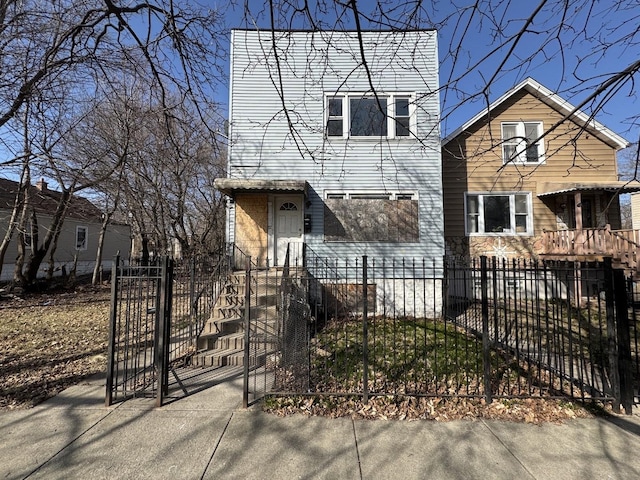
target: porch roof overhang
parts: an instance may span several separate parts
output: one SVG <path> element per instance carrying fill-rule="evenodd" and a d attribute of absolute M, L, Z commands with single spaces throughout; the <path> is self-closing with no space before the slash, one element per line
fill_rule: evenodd
<path fill-rule="evenodd" d="M 631 193 L 640 191 L 640 182 L 636 181 L 614 181 L 610 182 L 597 182 L 593 183 L 577 182 L 547 182 L 539 184 L 537 197 L 549 197 L 569 193 L 603 191 L 619 194 L 622 193 Z"/>
<path fill-rule="evenodd" d="M 232 197 L 239 193 L 252 193 L 263 192 L 286 193 L 303 193 L 306 197 L 308 188 L 308 183 L 304 180 L 281 180 L 259 179 L 220 178 L 214 180 L 214 187 L 225 195 Z"/>

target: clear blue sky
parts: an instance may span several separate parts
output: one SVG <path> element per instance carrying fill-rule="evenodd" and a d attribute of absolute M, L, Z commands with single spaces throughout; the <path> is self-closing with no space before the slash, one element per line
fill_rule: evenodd
<path fill-rule="evenodd" d="M 535 2 L 491 1 L 475 10 L 465 6 L 476 3 L 468 0 L 426 2 L 420 18 L 413 23 L 414 27 L 438 29 L 440 57 L 440 77 L 443 88 L 441 96 L 443 116 L 442 134 L 446 135 L 484 108 L 483 97 L 471 98 L 476 94 L 481 93 L 489 82 L 488 97 L 491 102 L 529 75 L 576 106 L 587 98 L 601 82 L 640 59 L 640 44 L 634 44 L 640 19 L 640 8 L 637 1 L 625 2 L 621 8 L 611 8 L 615 1 L 574 0 L 565 19 L 565 28 L 557 29 L 562 18 L 561 1 L 550 1 L 536 16 L 516 45 L 505 40 L 521 31 L 526 20 L 538 6 Z M 606 98 L 606 105 L 596 113 L 596 119 L 631 142 L 638 142 L 639 129 L 637 122 L 637 89 L 630 81 Z M 256 24 L 247 23 L 242 6 L 228 7 L 226 18 L 228 27 L 250 27 L 269 28 L 268 11 L 264 1 L 248 0 Z M 334 10 L 314 19 L 322 21 L 324 27 L 353 28 L 352 14 L 338 21 Z M 361 0 L 357 4 L 363 14 L 369 14 L 374 2 Z M 307 28 L 309 24 L 299 17 L 290 25 L 294 28 Z M 605 97 L 601 97 L 583 107 L 586 114 Z M 219 92 L 219 101 L 226 103 L 226 89 Z M 365 21 L 361 26 L 365 29 L 380 28 Z M 279 11 L 281 19 L 290 18 L 289 13 Z M 380 2 L 390 9 L 394 2 Z M 611 45 L 602 45 L 601 40 L 615 43 Z M 400 17 L 397 9 L 391 14 Z M 396 6 L 408 3 L 399 1 Z M 449 80 L 458 78 L 452 85 Z"/>

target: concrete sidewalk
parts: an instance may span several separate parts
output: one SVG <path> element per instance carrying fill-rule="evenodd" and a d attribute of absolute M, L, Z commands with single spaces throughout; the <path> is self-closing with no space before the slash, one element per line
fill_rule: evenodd
<path fill-rule="evenodd" d="M 640 418 L 636 415 L 611 419 L 575 420 L 563 425 L 533 425 L 493 421 L 459 421 L 444 423 L 425 421 L 367 421 L 296 416 L 280 418 L 253 409 L 241 410 L 241 380 L 237 379 L 201 391 L 155 410 L 150 399 L 135 399 L 108 408 L 104 407 L 104 380 L 89 381 L 71 388 L 34 409 L 0 412 L 0 479 L 317 479 L 629 479 L 640 478 Z"/>

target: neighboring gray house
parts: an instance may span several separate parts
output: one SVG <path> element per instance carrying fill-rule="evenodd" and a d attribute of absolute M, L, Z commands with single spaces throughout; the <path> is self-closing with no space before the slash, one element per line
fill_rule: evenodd
<path fill-rule="evenodd" d="M 54 275 L 59 275 L 64 268 L 68 274 L 76 263 L 76 274 L 85 274 L 92 273 L 95 264 L 99 235 L 102 222 L 100 210 L 88 200 L 82 197 L 74 196 L 69 205 L 54 256 Z M 45 180 L 39 180 L 35 186 L 30 187 L 31 204 L 37 218 L 40 240 L 44 238 L 52 222 L 52 214 L 55 210 L 61 193 L 48 188 Z M 126 257 L 129 253 L 131 242 L 130 226 L 119 224 L 112 224 L 107 227 L 103 248 L 102 265 L 108 271 L 117 252 Z M 0 238 L 4 237 L 20 183 L 6 179 L 0 179 Z M 18 232 L 14 232 L 12 240 L 5 255 L 0 281 L 10 281 L 13 277 L 16 258 L 18 253 L 16 240 Z M 31 247 L 32 235 L 31 222 L 29 221 L 24 232 L 28 256 Z M 40 265 L 38 276 L 45 276 L 49 267 L 49 253 Z"/>
<path fill-rule="evenodd" d="M 291 245 L 292 262 L 301 261 L 303 243 L 318 257 L 355 258 L 365 254 L 373 258 L 412 257 L 435 259 L 440 266 L 444 253 L 442 192 L 439 131 L 438 59 L 436 31 L 382 32 L 336 32 L 232 30 L 228 178 L 215 180 L 217 188 L 229 197 L 227 238 L 261 266 L 282 265 L 287 245 Z"/>

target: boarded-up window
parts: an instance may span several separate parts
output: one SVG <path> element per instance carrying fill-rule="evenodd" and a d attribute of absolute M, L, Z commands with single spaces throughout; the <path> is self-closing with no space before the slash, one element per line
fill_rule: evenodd
<path fill-rule="evenodd" d="M 325 204 L 324 223 L 325 241 L 358 242 L 419 242 L 418 205 L 418 200 L 349 199 L 326 199 Z"/>

